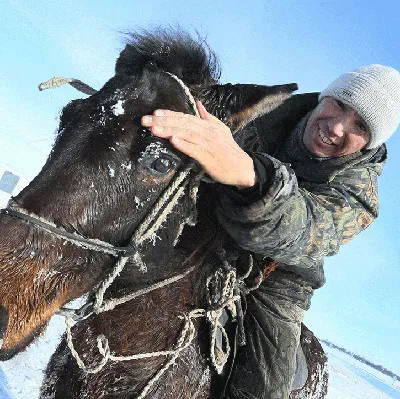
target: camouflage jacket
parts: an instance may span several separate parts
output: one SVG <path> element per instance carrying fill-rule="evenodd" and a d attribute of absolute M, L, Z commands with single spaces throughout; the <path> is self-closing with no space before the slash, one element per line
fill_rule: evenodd
<path fill-rule="evenodd" d="M 238 200 L 232 189 L 225 189 L 220 197 L 220 206 L 216 213 L 220 222 L 233 238 L 242 248 L 280 262 L 280 269 L 292 272 L 314 289 L 321 287 L 325 281 L 323 266 L 324 257 L 336 254 L 340 246 L 349 241 L 357 234 L 366 228 L 378 215 L 377 177 L 381 172 L 386 159 L 386 148 L 383 144 L 379 149 L 364 151 L 361 156 L 339 168 L 328 169 L 325 178 L 313 179 L 312 167 L 305 173 L 299 168 L 299 173 L 287 163 L 283 162 L 272 154 L 278 154 L 284 140 L 301 119 L 305 115 L 317 105 L 318 92 L 293 96 L 270 114 L 255 121 L 252 127 L 256 132 L 257 136 L 254 142 L 247 137 L 242 144 L 245 149 L 263 151 L 273 164 L 273 179 L 266 193 L 245 204 Z M 317 167 L 323 167 L 321 162 Z"/>

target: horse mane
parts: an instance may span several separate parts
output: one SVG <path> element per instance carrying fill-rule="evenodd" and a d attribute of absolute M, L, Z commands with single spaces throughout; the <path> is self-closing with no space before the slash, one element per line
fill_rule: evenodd
<path fill-rule="evenodd" d="M 210 48 L 204 39 L 197 33 L 197 41 L 186 32 L 178 28 L 157 28 L 151 31 L 145 30 L 123 32 L 127 39 L 125 49 L 121 52 L 119 57 L 116 62 L 115 70 L 116 74 L 140 75 L 145 67 L 151 64 L 175 75 L 185 82 L 189 86 L 210 86 L 217 83 L 221 74 L 221 70 L 219 62 L 216 55 Z"/>

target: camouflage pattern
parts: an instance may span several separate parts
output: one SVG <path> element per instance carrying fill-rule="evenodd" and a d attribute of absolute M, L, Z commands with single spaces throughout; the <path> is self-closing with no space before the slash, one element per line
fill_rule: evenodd
<path fill-rule="evenodd" d="M 272 164 L 275 173 L 273 183 L 264 197 L 245 206 L 226 190 L 220 197 L 220 207 L 217 212 L 218 220 L 241 247 L 254 253 L 258 261 L 268 257 L 280 262 L 278 268 L 264 281 L 259 289 L 250 293 L 247 299 L 248 305 L 245 321 L 247 345 L 240 348 L 229 380 L 225 399 L 288 399 L 295 367 L 295 358 L 304 312 L 308 309 L 314 289 L 321 287 L 325 281 L 323 266 L 324 257 L 336 254 L 340 246 L 350 240 L 369 225 L 378 215 L 378 202 L 377 179 L 381 172 L 386 158 L 386 150 L 383 145 L 377 157 L 375 152 L 366 154 L 332 172 L 323 183 L 297 177 L 291 166 L 266 153 Z M 303 102 L 293 121 L 292 115 L 297 109 L 292 106 L 287 113 L 283 112 L 284 121 L 274 120 L 271 134 L 274 153 L 279 146 L 279 136 L 283 140 L 288 133 L 277 129 L 293 128 L 300 119 L 316 105 L 318 94 L 308 98 L 300 97 Z M 265 128 L 262 133 L 263 148 L 267 148 L 265 135 L 270 132 Z M 257 149 L 254 140 L 249 140 L 252 150 Z"/>
<path fill-rule="evenodd" d="M 280 267 L 295 273 L 308 280 L 313 288 L 320 288 L 324 283 L 323 258 L 337 253 L 341 244 L 348 242 L 371 223 L 378 215 L 377 177 L 382 167 L 382 164 L 367 164 L 351 167 L 340 172 L 328 184 L 320 184 L 299 181 L 290 167 L 271 157 L 275 167 L 275 177 L 273 185 L 265 197 L 254 203 L 246 206 L 238 205 L 229 195 L 221 198 L 221 207 L 218 211 L 219 221 L 241 247 L 250 251 L 267 256 L 282 263 Z"/>

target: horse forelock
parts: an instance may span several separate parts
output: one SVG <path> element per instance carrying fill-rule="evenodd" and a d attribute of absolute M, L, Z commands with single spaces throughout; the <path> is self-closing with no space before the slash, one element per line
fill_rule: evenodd
<path fill-rule="evenodd" d="M 159 28 L 152 31 L 143 30 L 137 31 L 125 32 L 127 43 L 125 49 L 121 52 L 116 64 L 116 73 L 136 74 L 143 70 L 147 64 L 153 63 L 165 71 L 172 73 L 182 80 L 189 86 L 208 86 L 217 83 L 221 75 L 220 65 L 216 55 L 209 47 L 205 40 L 198 35 L 197 40 L 192 37 L 187 33 L 179 29 L 165 29 Z"/>

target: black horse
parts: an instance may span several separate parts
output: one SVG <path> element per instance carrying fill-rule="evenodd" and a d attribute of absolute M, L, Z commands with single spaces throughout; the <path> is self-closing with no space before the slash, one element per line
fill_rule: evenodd
<path fill-rule="evenodd" d="M 214 368 L 227 370 L 228 341 L 224 334 L 233 326 L 220 324 L 221 313 L 228 309 L 240 324 L 239 288 L 247 286 L 235 270 L 220 268 L 222 260 L 215 254 L 228 245 L 233 245 L 213 216 L 215 191 L 214 184 L 206 182 L 199 166 L 165 142 L 154 137 L 140 125 L 140 118 L 158 108 L 165 108 L 187 113 L 195 113 L 193 97 L 202 101 L 208 110 L 228 124 L 245 142 L 247 122 L 279 106 L 297 86 L 293 84 L 277 86 L 219 85 L 219 62 L 204 42 L 194 40 L 184 33 L 160 30 L 154 33 L 131 34 L 127 45 L 117 60 L 115 76 L 87 99 L 73 101 L 64 108 L 56 141 L 49 158 L 39 175 L 13 200 L 0 216 L 2 231 L 0 242 L 0 332 L 3 342 L 0 359 L 5 360 L 26 348 L 45 328 L 51 316 L 72 299 L 88 294 L 88 303 L 79 322 L 69 331 L 49 363 L 41 393 L 42 398 L 143 398 L 208 398 L 217 396 L 223 385 Z M 238 248 L 240 258 L 245 267 L 250 255 Z"/>

